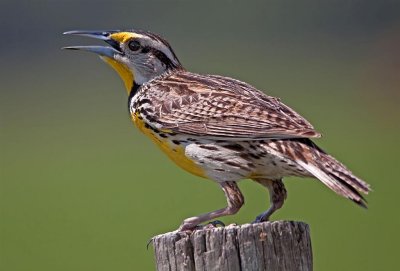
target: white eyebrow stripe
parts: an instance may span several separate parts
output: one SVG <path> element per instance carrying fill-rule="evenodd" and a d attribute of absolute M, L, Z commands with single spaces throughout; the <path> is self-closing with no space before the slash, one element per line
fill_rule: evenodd
<path fill-rule="evenodd" d="M 150 46 L 160 51 L 166 55 L 174 64 L 178 64 L 179 62 L 174 55 L 170 48 L 161 41 L 152 39 L 149 37 L 145 38 L 148 40 Z"/>

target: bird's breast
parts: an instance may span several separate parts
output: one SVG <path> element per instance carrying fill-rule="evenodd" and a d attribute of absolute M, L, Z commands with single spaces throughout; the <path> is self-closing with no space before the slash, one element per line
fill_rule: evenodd
<path fill-rule="evenodd" d="M 179 135 L 172 133 L 167 133 L 159 130 L 155 128 L 146 121 L 141 114 L 137 111 L 131 115 L 132 120 L 136 127 L 156 144 L 170 159 L 183 169 L 191 173 L 200 177 L 206 177 L 203 169 L 187 156 L 185 152 L 186 147 Z"/>

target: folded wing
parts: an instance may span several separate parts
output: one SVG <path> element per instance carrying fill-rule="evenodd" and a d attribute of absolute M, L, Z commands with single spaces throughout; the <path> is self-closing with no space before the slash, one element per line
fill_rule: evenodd
<path fill-rule="evenodd" d="M 163 80 L 162 83 L 152 84 L 152 88 L 160 88 L 161 91 L 152 91 L 148 93 L 163 93 L 158 96 L 148 97 L 147 102 L 152 104 L 152 108 L 156 109 L 150 116 L 158 129 L 166 131 L 221 139 L 226 140 L 232 139 L 237 140 L 253 140 L 275 138 L 315 138 L 321 136 L 310 123 L 289 107 L 281 103 L 279 99 L 268 96 L 251 86 L 240 81 L 226 77 L 194 74 L 187 72 L 171 75 Z"/>

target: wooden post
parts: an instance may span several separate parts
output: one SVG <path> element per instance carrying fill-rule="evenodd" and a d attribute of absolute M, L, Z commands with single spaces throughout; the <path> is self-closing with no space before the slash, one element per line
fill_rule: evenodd
<path fill-rule="evenodd" d="M 263 270 L 274 271 L 282 270 L 289 271 L 312 271 L 312 253 L 309 226 L 303 222 L 283 221 L 276 221 L 253 224 L 247 224 L 240 226 L 230 226 L 211 229 L 198 230 L 191 234 L 171 232 L 153 237 L 153 244 L 158 271 L 190 271 L 195 270 L 208 271 L 215 270 L 244 271 L 250 270 L 259 271 Z"/>

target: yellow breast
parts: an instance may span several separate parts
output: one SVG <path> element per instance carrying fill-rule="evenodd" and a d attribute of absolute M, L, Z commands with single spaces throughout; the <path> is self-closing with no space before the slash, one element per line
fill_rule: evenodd
<path fill-rule="evenodd" d="M 183 146 L 172 143 L 172 137 L 166 133 L 167 137 L 161 137 L 156 133 L 152 130 L 146 126 L 146 124 L 142 118 L 140 118 L 138 114 L 133 114 L 132 119 L 136 127 L 147 136 L 173 161 L 179 166 L 183 169 L 191 173 L 200 177 L 206 178 L 205 174 L 203 169 L 185 155 L 185 149 Z"/>

